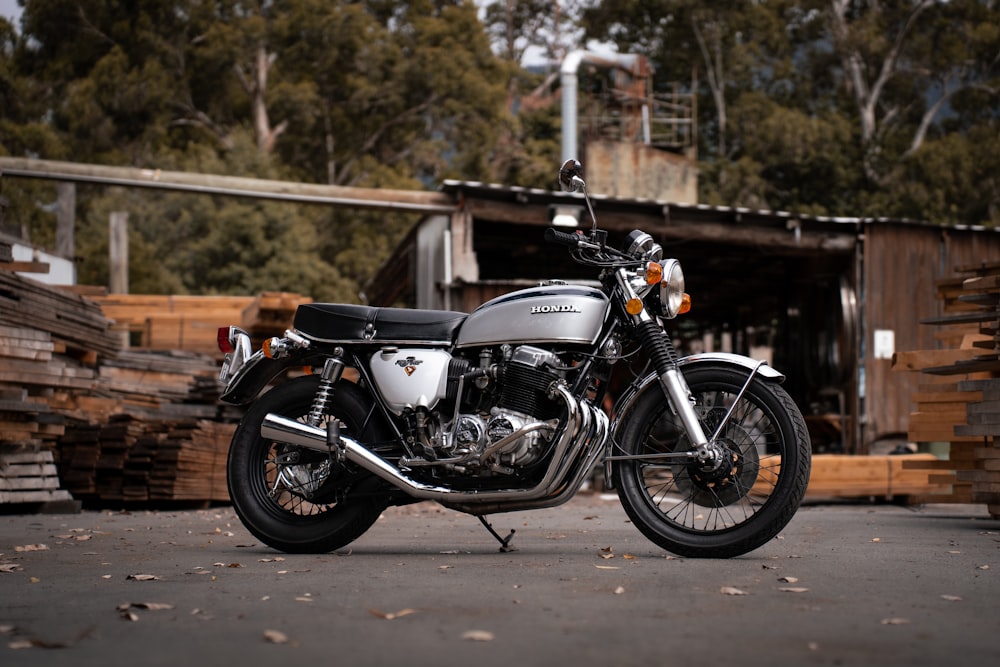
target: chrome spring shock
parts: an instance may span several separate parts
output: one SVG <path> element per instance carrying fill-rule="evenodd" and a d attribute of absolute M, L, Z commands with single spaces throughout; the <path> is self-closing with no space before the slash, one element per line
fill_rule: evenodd
<path fill-rule="evenodd" d="M 335 352 L 336 356 L 327 358 L 324 364 L 318 389 L 312 403 L 311 409 L 306 418 L 308 424 L 315 427 L 319 427 L 327 413 L 334 391 L 334 386 L 339 380 L 345 366 L 344 362 L 340 357 L 343 351 L 338 348 Z"/>

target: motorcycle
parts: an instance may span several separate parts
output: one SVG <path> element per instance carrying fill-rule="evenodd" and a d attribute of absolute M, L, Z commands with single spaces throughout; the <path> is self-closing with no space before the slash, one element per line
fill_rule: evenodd
<path fill-rule="evenodd" d="M 561 188 L 582 195 L 594 224 L 588 233 L 546 229 L 545 240 L 568 247 L 574 261 L 597 270 L 601 287 L 551 281 L 492 299 L 469 313 L 322 303 L 300 304 L 290 329 L 253 350 L 250 335 L 236 326 L 220 327 L 222 401 L 248 407 L 234 435 L 227 461 L 228 488 L 234 509 L 249 532 L 269 546 L 285 552 L 320 553 L 340 549 L 363 535 L 387 507 L 429 500 L 478 518 L 506 552 L 515 531 L 502 537 L 485 518 L 493 514 L 557 506 L 571 499 L 596 471 L 617 494 L 631 522 L 654 544 L 683 557 L 729 558 L 750 552 L 775 537 L 797 511 L 809 480 L 811 449 L 804 418 L 781 384 L 785 376 L 764 362 L 726 352 L 679 356 L 663 324 L 690 308 L 679 260 L 663 258 L 662 247 L 642 230 L 631 231 L 621 248 L 612 248 L 597 223 L 579 162 L 569 159 L 559 170 Z M 613 370 L 645 364 L 617 398 L 608 416 L 602 408 Z M 292 376 L 256 397 L 280 375 Z"/>

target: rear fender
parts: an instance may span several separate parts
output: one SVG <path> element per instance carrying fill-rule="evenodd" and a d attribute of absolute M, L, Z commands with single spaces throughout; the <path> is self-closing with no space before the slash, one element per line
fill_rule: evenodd
<path fill-rule="evenodd" d="M 294 355 L 281 359 L 266 358 L 261 351 L 257 351 L 242 365 L 228 381 L 220 396 L 221 401 L 236 405 L 243 405 L 253 401 L 268 384 L 279 375 L 291 368 L 299 368 L 309 365 L 309 360 L 303 355 Z"/>

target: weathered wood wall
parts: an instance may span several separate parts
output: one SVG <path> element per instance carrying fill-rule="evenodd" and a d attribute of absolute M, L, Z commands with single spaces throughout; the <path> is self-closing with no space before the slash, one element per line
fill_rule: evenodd
<path fill-rule="evenodd" d="M 867 422 L 863 425 L 861 454 L 876 439 L 887 434 L 907 432 L 909 414 L 913 409 L 912 397 L 920 380 L 919 374 L 891 372 L 892 359 L 873 359 L 874 331 L 881 329 L 894 331 L 896 351 L 939 349 L 941 345 L 936 335 L 939 328 L 920 324 L 921 320 L 942 315 L 941 304 L 936 295 L 937 282 L 954 276 L 956 268 L 1000 259 L 1000 233 L 972 229 L 940 228 L 918 225 L 874 222 L 866 225 L 863 249 L 865 291 L 862 304 L 864 321 L 866 406 Z"/>

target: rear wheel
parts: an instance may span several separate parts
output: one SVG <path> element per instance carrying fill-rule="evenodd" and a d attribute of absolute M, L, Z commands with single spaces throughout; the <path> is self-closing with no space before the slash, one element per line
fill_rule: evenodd
<path fill-rule="evenodd" d="M 377 519 L 387 503 L 385 496 L 359 492 L 367 486 L 369 491 L 377 485 L 371 475 L 345 462 L 336 462 L 327 454 L 262 438 L 260 430 L 264 417 L 269 413 L 303 421 L 310 409 L 319 384 L 319 377 L 307 376 L 286 382 L 263 395 L 248 411 L 234 435 L 227 463 L 229 494 L 237 514 L 247 529 L 256 537 L 273 548 L 290 553 L 322 553 L 343 547 L 361 536 Z M 342 434 L 357 437 L 368 413 L 366 399 L 355 385 L 342 381 L 334 392 L 327 418 L 340 420 Z"/>
<path fill-rule="evenodd" d="M 811 459 L 810 444 L 803 417 L 782 387 L 755 377 L 740 400 L 736 399 L 747 378 L 746 371 L 717 366 L 693 366 L 682 371 L 695 401 L 695 409 L 707 437 L 711 437 L 732 407 L 732 414 L 716 441 L 721 456 L 712 467 L 696 461 L 655 455 L 686 452 L 694 449 L 678 417 L 674 415 L 661 391 L 651 390 L 642 395 L 633 408 L 615 453 L 650 457 L 613 462 L 612 474 L 626 513 L 645 536 L 663 548 L 682 556 L 724 558 L 749 553 L 777 535 L 798 509 L 807 487 Z"/>

